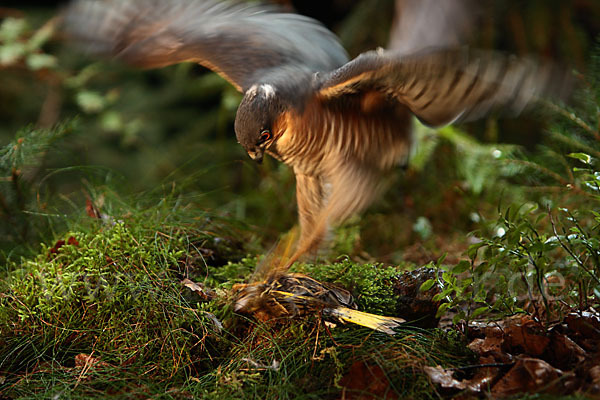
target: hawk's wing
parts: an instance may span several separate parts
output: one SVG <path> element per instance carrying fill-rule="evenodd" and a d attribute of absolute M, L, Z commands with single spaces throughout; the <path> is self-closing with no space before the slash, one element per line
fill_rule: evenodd
<path fill-rule="evenodd" d="M 186 61 L 197 62 L 216 71 L 231 82 L 239 90 L 246 89 L 257 81 L 267 70 L 289 64 L 310 71 L 329 71 L 345 63 L 348 57 L 334 34 L 315 20 L 300 15 L 278 12 L 272 7 L 211 0 L 77 0 L 65 10 L 64 19 L 66 33 L 92 54 L 110 56 L 136 66 L 145 67 L 159 67 Z"/>
<path fill-rule="evenodd" d="M 475 51 L 462 49 L 431 49 L 415 54 L 406 56 L 383 50 L 365 53 L 336 70 L 317 77 L 316 95 L 323 100 L 341 99 L 345 96 L 354 96 L 377 90 L 405 105 L 421 120 L 430 125 L 442 125 L 457 119 L 468 120 L 477 118 L 494 109 L 502 109 L 517 113 L 534 101 L 541 98 L 566 95 L 571 87 L 571 78 L 564 70 L 548 63 L 538 63 L 528 58 L 517 58 L 490 51 Z"/>

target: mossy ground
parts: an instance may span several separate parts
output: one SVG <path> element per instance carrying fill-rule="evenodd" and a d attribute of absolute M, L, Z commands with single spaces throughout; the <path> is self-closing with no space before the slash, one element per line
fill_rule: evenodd
<path fill-rule="evenodd" d="M 183 223 L 173 208 L 153 208 L 123 217 L 83 220 L 78 227 L 43 244 L 35 255 L 7 265 L 2 277 L 0 319 L 0 366 L 3 396 L 10 398 L 103 398 L 109 395 L 126 398 L 335 398 L 361 390 L 372 392 L 375 398 L 395 398 L 399 396 L 438 397 L 437 391 L 421 371 L 423 365 L 459 366 L 473 361 L 460 337 L 437 330 L 422 330 L 408 327 L 394 337 L 353 326 L 326 327 L 317 315 L 306 320 L 258 322 L 232 312 L 227 289 L 247 278 L 255 268 L 257 257 L 239 258 L 243 250 L 232 238 L 232 229 L 225 222 L 205 217 L 192 223 Z M 389 314 L 393 307 L 389 290 L 382 282 L 400 272 L 401 268 L 362 264 L 344 260 L 333 264 L 302 264 L 295 268 L 317 278 L 344 285 L 356 294 L 361 310 Z M 217 298 L 209 302 L 180 283 L 186 277 L 216 290 Z M 244 235 L 244 231 L 234 227 L 234 235 Z M 228 258 L 234 260 L 225 264 L 219 262 Z"/>

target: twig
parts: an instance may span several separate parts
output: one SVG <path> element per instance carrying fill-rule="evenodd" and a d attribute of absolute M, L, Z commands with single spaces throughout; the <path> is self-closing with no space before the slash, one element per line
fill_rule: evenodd
<path fill-rule="evenodd" d="M 574 254 L 572 250 L 560 239 L 560 235 L 558 234 L 554 220 L 550 211 L 549 212 L 549 216 L 553 230 L 554 234 L 562 248 L 572 257 L 581 268 L 585 271 L 600 285 L 600 279 L 582 263 L 578 256 Z"/>
<path fill-rule="evenodd" d="M 473 369 L 477 368 L 496 367 L 500 367 L 511 366 L 515 364 L 517 362 L 510 362 L 508 363 L 495 363 L 477 364 L 459 367 L 447 368 L 445 369 L 450 370 L 458 370 Z"/>
<path fill-rule="evenodd" d="M 543 283 L 543 275 L 541 269 L 535 261 L 529 250 L 525 248 L 525 251 L 528 257 L 530 263 L 534 266 L 536 273 L 536 283 L 539 291 L 542 297 L 543 301 L 546 311 L 546 319 L 549 320 L 550 316 L 550 308 Z M 536 310 L 537 312 L 537 307 Z"/>

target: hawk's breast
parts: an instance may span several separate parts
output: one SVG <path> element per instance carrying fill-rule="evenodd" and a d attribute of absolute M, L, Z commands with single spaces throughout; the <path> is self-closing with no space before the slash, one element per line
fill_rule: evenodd
<path fill-rule="evenodd" d="M 412 141 L 411 134 L 411 113 L 406 107 L 396 105 L 392 106 L 372 96 L 367 98 L 361 98 L 352 103 L 343 105 L 329 104 L 315 101 L 307 106 L 302 113 L 286 112 L 275 125 L 278 138 L 274 151 L 282 161 L 291 166 L 297 171 L 307 175 L 321 175 L 348 162 L 356 162 L 369 165 L 377 169 L 386 170 L 405 160 L 409 153 Z"/>

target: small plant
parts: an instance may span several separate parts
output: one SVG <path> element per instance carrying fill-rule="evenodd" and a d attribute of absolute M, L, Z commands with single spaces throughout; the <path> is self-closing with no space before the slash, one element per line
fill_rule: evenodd
<path fill-rule="evenodd" d="M 438 281 L 443 290 L 435 299 L 447 301 L 439 306 L 438 315 L 452 309 L 454 321 L 467 320 L 489 313 L 504 315 L 527 312 L 549 323 L 564 308 L 585 309 L 600 302 L 600 214 L 597 210 L 600 198 L 600 172 L 598 165 L 600 130 L 600 79 L 600 48 L 593 58 L 591 77 L 581 94 L 581 106 L 574 110 L 551 105 L 558 117 L 550 132 L 551 142 L 542 147 L 536 156 L 527 161 L 518 159 L 508 160 L 507 164 L 517 165 L 530 174 L 535 171 L 538 182 L 531 188 L 540 189 L 538 196 L 529 196 L 529 201 L 498 210 L 498 218 L 472 235 L 478 243 L 471 245 L 466 253 L 467 259 L 452 267 L 442 267 L 438 261 L 437 269 L 444 271 Z M 424 284 L 422 290 L 431 287 L 435 282 L 429 281 Z"/>
<path fill-rule="evenodd" d="M 0 248 L 0 251 L 12 252 L 14 246 L 19 243 L 24 244 L 33 239 L 38 239 L 42 229 L 39 224 L 44 222 L 27 214 L 43 211 L 38 202 L 43 202 L 38 191 L 40 182 L 45 175 L 44 168 L 45 156 L 48 151 L 73 130 L 74 121 L 58 125 L 52 129 L 45 129 L 29 127 L 21 130 L 17 133 L 13 141 L 0 148 L 0 243 L 7 244 L 8 248 Z"/>

